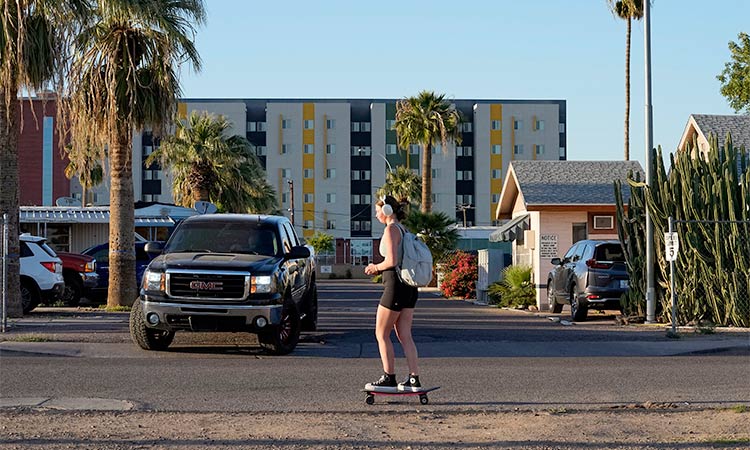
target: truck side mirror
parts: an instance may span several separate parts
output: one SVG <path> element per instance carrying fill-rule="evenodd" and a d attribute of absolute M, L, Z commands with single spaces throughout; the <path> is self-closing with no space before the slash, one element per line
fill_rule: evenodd
<path fill-rule="evenodd" d="M 145 245 L 144 249 L 147 253 L 155 255 L 161 254 L 163 249 L 163 247 L 162 243 L 158 242 L 147 242 Z"/>
<path fill-rule="evenodd" d="M 286 259 L 300 259 L 309 258 L 311 255 L 310 250 L 305 246 L 293 246 L 291 251 L 285 254 Z"/>
<path fill-rule="evenodd" d="M 559 258 L 552 258 L 550 262 L 554 265 L 560 265 L 561 263 L 561 259 Z"/>

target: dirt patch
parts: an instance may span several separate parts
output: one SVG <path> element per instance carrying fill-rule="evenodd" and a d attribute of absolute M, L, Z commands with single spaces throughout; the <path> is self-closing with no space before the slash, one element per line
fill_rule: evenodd
<path fill-rule="evenodd" d="M 62 412 L 39 410 L 0 410 L 0 447 L 7 449 L 186 449 L 221 448 L 244 449 L 312 449 L 335 448 L 354 449 L 367 448 L 454 449 L 495 448 L 552 449 L 606 448 L 610 449 L 747 448 L 750 443 L 750 413 L 745 408 L 700 410 L 678 410 L 652 407 L 587 411 L 570 411 L 563 409 L 529 411 L 438 413 L 423 409 L 405 412 L 236 413 L 108 412 Z"/>

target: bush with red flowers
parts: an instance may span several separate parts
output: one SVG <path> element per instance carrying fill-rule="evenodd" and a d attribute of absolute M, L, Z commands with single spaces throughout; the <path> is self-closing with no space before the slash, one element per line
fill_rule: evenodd
<path fill-rule="evenodd" d="M 442 271 L 443 275 L 441 285 L 441 291 L 445 297 L 457 297 L 465 299 L 474 298 L 478 274 L 477 257 L 471 254 L 461 251 L 457 251 L 446 256 L 442 266 Z"/>

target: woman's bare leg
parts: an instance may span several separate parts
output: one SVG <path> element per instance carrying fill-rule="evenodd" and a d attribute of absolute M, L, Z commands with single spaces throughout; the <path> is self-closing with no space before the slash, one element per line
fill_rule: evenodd
<path fill-rule="evenodd" d="M 390 310 L 378 304 L 376 319 L 376 328 L 375 332 L 384 372 L 388 374 L 395 374 L 395 361 L 393 345 L 390 338 L 391 331 L 394 327 L 394 325 L 399 318 L 401 312 Z"/>
<path fill-rule="evenodd" d="M 404 308 L 397 319 L 394 326 L 398 338 L 402 346 L 407 362 L 409 370 L 409 374 L 419 375 L 418 358 L 418 353 L 412 337 L 412 326 L 414 310 L 413 308 Z"/>

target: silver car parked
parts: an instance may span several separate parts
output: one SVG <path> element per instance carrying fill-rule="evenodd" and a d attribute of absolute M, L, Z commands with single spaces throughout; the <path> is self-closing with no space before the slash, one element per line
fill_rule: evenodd
<path fill-rule="evenodd" d="M 618 240 L 583 240 L 574 244 L 566 253 L 563 258 L 553 258 L 550 262 L 556 266 L 549 274 L 547 284 L 547 293 L 550 311 L 554 313 L 560 313 L 564 304 L 570 304 L 572 321 L 584 321 L 590 308 L 601 310 L 608 309 L 621 309 L 620 298 L 628 290 L 629 282 L 622 245 Z"/>

